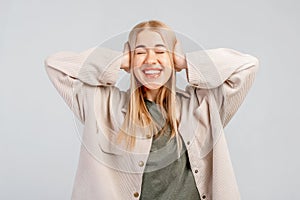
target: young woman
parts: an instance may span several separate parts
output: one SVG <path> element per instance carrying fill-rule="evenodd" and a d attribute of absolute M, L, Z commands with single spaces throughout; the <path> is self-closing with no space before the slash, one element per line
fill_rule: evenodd
<path fill-rule="evenodd" d="M 198 199 L 231 200 L 240 199 L 240 197 L 223 130 L 243 101 L 252 84 L 258 68 L 258 59 L 252 55 L 242 53 L 232 49 L 222 48 L 183 53 L 180 44 L 171 28 L 156 19 L 139 23 L 132 29 L 122 52 L 100 47 L 94 47 L 80 53 L 63 51 L 53 54 L 45 60 L 46 71 L 55 87 L 76 116 L 85 125 L 79 162 L 72 195 L 72 199 L 99 199 L 103 200 L 138 199 L 164 199 L 193 200 Z M 130 74 L 130 87 L 125 93 L 115 86 L 121 68 Z M 188 85 L 184 91 L 176 87 L 176 72 L 186 69 Z"/>

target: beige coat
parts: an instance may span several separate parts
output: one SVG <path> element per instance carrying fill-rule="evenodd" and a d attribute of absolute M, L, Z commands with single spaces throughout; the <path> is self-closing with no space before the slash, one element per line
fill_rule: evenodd
<path fill-rule="evenodd" d="M 136 135 L 138 136 L 134 150 L 130 153 L 115 145 L 116 133 L 123 121 L 126 112 L 129 95 L 129 91 L 121 91 L 115 86 L 120 70 L 120 63 L 119 58 L 123 53 L 106 48 L 94 47 L 79 53 L 63 51 L 51 55 L 45 59 L 46 70 L 54 86 L 78 119 L 84 124 L 84 131 L 78 167 L 73 188 L 72 199 L 81 200 L 91 199 L 108 200 L 134 200 L 140 198 L 143 171 L 148 157 L 152 141 L 152 137 L 145 136 L 143 131 L 138 129 Z M 188 67 L 186 71 L 188 84 L 185 90 L 177 88 L 176 95 L 178 104 L 176 108 L 179 121 L 179 132 L 183 138 L 188 151 L 189 159 L 198 190 L 202 199 L 209 200 L 239 200 L 240 196 L 224 134 L 223 129 L 238 109 L 252 84 L 260 62 L 256 57 L 226 48 L 219 48 L 185 53 L 188 63 Z"/>

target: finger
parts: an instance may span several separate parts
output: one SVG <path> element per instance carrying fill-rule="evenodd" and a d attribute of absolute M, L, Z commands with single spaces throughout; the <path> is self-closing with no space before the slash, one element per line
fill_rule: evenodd
<path fill-rule="evenodd" d="M 123 51 L 123 55 L 121 59 L 122 59 L 121 64 L 121 69 L 123 69 L 127 72 L 131 71 L 129 70 L 130 68 L 130 49 L 129 44 L 127 41 L 124 45 Z"/>

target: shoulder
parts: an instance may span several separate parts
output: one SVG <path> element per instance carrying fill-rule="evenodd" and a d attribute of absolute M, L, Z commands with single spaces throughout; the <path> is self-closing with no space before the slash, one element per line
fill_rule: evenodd
<path fill-rule="evenodd" d="M 176 96 L 178 96 L 186 98 L 190 98 L 191 97 L 191 93 L 190 88 L 189 90 L 187 85 L 184 91 L 183 89 L 177 87 L 175 88 L 176 92 Z"/>
<path fill-rule="evenodd" d="M 180 102 L 189 102 L 189 104 L 198 104 L 204 100 L 205 99 L 209 99 L 213 98 L 216 92 L 217 88 L 213 89 L 208 89 L 198 88 L 194 86 L 190 85 L 187 85 L 184 90 L 179 88 L 176 88 L 176 95 L 180 100 Z"/>
<path fill-rule="evenodd" d="M 177 96 L 181 96 L 185 98 L 191 99 L 196 98 L 198 92 L 199 94 L 199 92 L 203 95 L 208 95 L 209 91 L 210 90 L 205 89 L 197 88 L 191 85 L 187 85 L 184 90 L 176 87 L 176 94 Z"/>

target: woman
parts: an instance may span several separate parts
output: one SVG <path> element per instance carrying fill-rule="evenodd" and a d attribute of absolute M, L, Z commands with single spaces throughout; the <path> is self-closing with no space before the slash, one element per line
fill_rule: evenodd
<path fill-rule="evenodd" d="M 182 53 L 180 44 L 171 28 L 156 19 L 139 23 L 131 31 L 122 53 L 107 48 L 95 47 L 79 53 L 69 52 L 59 52 L 48 57 L 45 61 L 46 69 L 49 77 L 60 94 L 77 117 L 85 125 L 79 163 L 71 199 L 102 199 L 106 200 L 121 199 L 202 199 L 227 200 L 240 199 L 239 193 L 225 139 L 223 129 L 240 106 L 251 86 L 258 68 L 258 59 L 253 56 L 239 52 L 233 49 L 221 48 L 186 53 Z M 118 89 L 115 85 L 121 68 L 130 74 L 130 88 L 125 92 Z M 188 85 L 184 91 L 176 87 L 176 71 L 186 70 Z"/>

